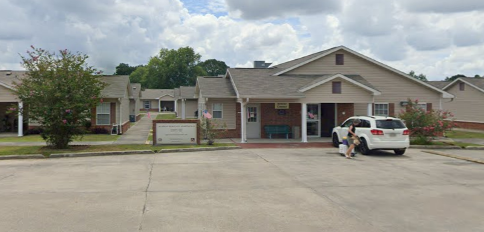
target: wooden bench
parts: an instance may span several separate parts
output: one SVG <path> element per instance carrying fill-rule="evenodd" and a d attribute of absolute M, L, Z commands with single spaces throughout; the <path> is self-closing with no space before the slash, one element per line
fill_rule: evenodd
<path fill-rule="evenodd" d="M 286 135 L 286 139 L 288 139 L 290 133 L 290 127 L 287 125 L 265 125 L 264 128 L 266 135 L 269 136 L 270 139 L 272 139 L 272 134 L 284 134 Z"/>

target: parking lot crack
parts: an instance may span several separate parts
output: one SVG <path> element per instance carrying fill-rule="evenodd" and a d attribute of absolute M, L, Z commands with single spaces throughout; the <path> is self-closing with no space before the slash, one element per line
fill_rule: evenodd
<path fill-rule="evenodd" d="M 138 231 L 142 231 L 143 230 L 142 227 L 144 216 L 147 210 L 147 208 L 148 192 L 151 182 L 152 178 L 153 166 L 154 168 L 155 155 L 150 165 L 149 175 L 148 178 L 148 182 L 146 187 L 144 191 L 145 196 L 142 210 L 141 217 L 138 229 Z"/>

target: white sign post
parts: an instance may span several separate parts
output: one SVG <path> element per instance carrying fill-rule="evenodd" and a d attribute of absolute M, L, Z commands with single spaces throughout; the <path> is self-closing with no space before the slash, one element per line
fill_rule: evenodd
<path fill-rule="evenodd" d="M 197 144 L 197 123 L 156 123 L 156 145 L 167 144 Z"/>

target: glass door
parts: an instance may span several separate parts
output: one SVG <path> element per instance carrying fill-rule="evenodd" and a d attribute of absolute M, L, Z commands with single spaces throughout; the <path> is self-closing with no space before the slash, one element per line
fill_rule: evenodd
<path fill-rule="evenodd" d="M 312 137 L 320 137 L 320 127 L 321 129 L 320 123 L 321 111 L 320 104 L 307 104 L 307 136 Z"/>

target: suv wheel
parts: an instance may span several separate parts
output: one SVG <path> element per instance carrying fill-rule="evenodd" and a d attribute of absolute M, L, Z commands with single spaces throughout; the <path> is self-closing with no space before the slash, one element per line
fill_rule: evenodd
<path fill-rule="evenodd" d="M 339 143 L 340 145 L 338 135 L 335 133 L 333 133 L 332 139 L 332 143 L 334 147 L 339 147 Z"/>
<path fill-rule="evenodd" d="M 361 142 L 359 146 L 359 151 L 362 152 L 360 153 L 364 155 L 368 155 L 372 152 L 371 151 L 368 147 L 365 139 L 364 138 L 360 138 L 361 140 Z"/>
<path fill-rule="evenodd" d="M 395 149 L 394 151 L 396 155 L 403 155 L 405 153 L 406 149 Z"/>

